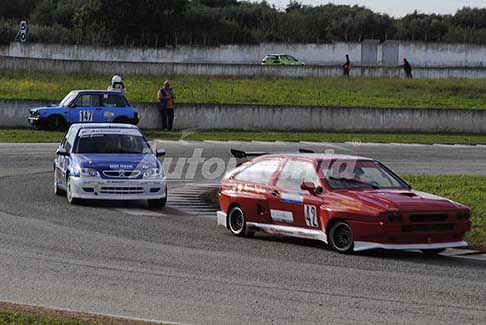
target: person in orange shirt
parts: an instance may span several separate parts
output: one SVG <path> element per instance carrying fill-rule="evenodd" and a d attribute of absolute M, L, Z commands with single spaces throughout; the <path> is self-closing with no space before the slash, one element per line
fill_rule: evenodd
<path fill-rule="evenodd" d="M 171 131 L 173 128 L 174 115 L 175 101 L 176 96 L 174 91 L 167 79 L 163 84 L 163 85 L 158 91 L 157 96 L 159 100 L 160 106 L 160 110 L 162 118 L 162 129 L 165 130 Z"/>

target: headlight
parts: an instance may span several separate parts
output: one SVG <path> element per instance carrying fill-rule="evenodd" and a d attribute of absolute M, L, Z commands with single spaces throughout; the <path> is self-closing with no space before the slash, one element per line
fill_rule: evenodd
<path fill-rule="evenodd" d="M 147 168 L 144 173 L 144 177 L 162 177 L 164 176 L 164 172 L 163 169 L 159 168 Z"/>
<path fill-rule="evenodd" d="M 99 172 L 95 169 L 91 168 L 81 168 L 80 170 L 80 174 L 81 176 L 92 177 L 100 176 Z"/>

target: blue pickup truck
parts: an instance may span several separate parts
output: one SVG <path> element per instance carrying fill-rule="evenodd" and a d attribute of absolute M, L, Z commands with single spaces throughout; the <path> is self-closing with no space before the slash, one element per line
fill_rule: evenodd
<path fill-rule="evenodd" d="M 31 125 L 40 129 L 55 130 L 65 130 L 70 125 L 76 123 L 124 123 L 136 125 L 139 121 L 139 117 L 137 109 L 131 106 L 127 100 L 121 92 L 98 90 L 74 90 L 69 93 L 59 104 L 46 107 L 34 108 L 29 110 L 30 114 L 28 120 Z"/>

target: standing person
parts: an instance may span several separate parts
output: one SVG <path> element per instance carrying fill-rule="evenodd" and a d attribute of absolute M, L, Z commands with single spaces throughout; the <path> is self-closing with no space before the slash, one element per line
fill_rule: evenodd
<path fill-rule="evenodd" d="M 126 92 L 126 89 L 122 81 L 122 80 L 121 76 L 118 75 L 114 75 L 112 78 L 112 82 L 110 86 L 109 86 L 107 90 L 110 91 L 116 91 L 121 92 L 124 96 Z"/>
<path fill-rule="evenodd" d="M 412 71 L 412 67 L 409 62 L 405 57 L 403 60 L 403 64 L 401 66 L 404 70 L 406 74 L 406 77 L 410 79 L 413 79 Z"/>
<path fill-rule="evenodd" d="M 168 80 L 166 80 L 163 85 L 158 91 L 157 96 L 159 100 L 160 104 L 160 110 L 162 118 L 162 129 L 170 131 L 173 129 L 174 112 L 175 104 L 175 97 L 176 99 L 175 93 Z"/>
<path fill-rule="evenodd" d="M 347 78 L 351 76 L 350 75 L 351 64 L 352 66 L 349 55 L 347 53 L 345 56 L 345 63 L 342 65 L 343 69 L 343 76 Z"/>

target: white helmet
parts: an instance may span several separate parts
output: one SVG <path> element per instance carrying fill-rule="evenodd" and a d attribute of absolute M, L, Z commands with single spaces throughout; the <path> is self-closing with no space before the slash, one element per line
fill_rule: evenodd
<path fill-rule="evenodd" d="M 114 75 L 112 78 L 112 83 L 118 83 L 122 82 L 122 78 L 118 75 Z"/>

